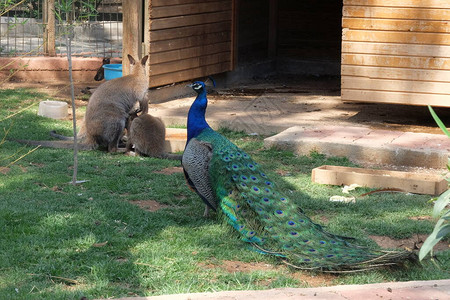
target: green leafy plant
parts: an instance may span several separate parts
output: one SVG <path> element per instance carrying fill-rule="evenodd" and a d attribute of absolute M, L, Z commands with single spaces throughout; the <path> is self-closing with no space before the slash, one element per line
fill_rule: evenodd
<path fill-rule="evenodd" d="M 0 15 L 3 15 L 24 3 L 26 1 L 24 0 L 19 0 L 21 1 L 13 0 L 4 0 L 0 2 Z"/>
<path fill-rule="evenodd" d="M 433 248 L 436 244 L 446 236 L 450 234 L 450 209 L 445 212 L 437 222 L 432 233 L 428 237 L 425 241 L 420 250 L 419 255 L 419 259 L 422 260 L 426 255 L 430 253 L 432 254 Z M 436 219 L 450 202 L 450 189 L 445 192 L 441 194 L 435 203 L 432 215 L 433 215 Z M 428 107 L 432 116 L 442 131 L 450 138 L 450 134 L 446 127 L 437 115 L 431 106 Z M 446 167 L 450 170 L 450 160 Z M 447 181 L 450 181 L 450 179 L 447 178 Z"/>

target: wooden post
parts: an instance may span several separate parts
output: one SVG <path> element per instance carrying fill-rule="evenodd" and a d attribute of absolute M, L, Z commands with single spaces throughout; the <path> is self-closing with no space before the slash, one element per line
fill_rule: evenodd
<path fill-rule="evenodd" d="M 44 54 L 51 56 L 56 56 L 55 39 L 55 4 L 55 0 L 45 0 L 44 3 L 43 15 L 44 23 L 46 23 L 44 37 Z"/>
<path fill-rule="evenodd" d="M 129 74 L 129 62 L 127 56 L 129 54 L 133 56 L 138 61 L 142 56 L 142 16 L 143 8 L 142 1 L 138 0 L 122 0 L 123 20 L 123 41 L 122 64 L 122 71 L 124 76 Z"/>
<path fill-rule="evenodd" d="M 150 26 L 149 22 L 150 16 L 150 8 L 151 0 L 144 0 L 143 15 L 143 22 L 142 26 L 143 34 L 143 43 L 142 47 L 143 55 L 149 54 L 150 34 Z"/>

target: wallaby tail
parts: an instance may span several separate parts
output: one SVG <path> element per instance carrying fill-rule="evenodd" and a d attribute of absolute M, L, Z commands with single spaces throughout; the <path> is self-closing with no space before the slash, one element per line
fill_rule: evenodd
<path fill-rule="evenodd" d="M 73 141 L 39 141 L 29 140 L 14 139 L 10 140 L 13 141 L 24 144 L 28 145 L 45 147 L 49 148 L 66 149 L 73 149 L 74 145 Z M 94 145 L 87 144 L 83 143 L 78 143 L 78 149 L 81 150 L 91 150 L 95 148 Z"/>
<path fill-rule="evenodd" d="M 74 139 L 74 137 L 68 137 L 63 135 L 57 134 L 55 130 L 51 130 L 53 131 L 50 131 L 50 136 L 57 138 L 61 140 L 68 140 L 73 141 Z"/>

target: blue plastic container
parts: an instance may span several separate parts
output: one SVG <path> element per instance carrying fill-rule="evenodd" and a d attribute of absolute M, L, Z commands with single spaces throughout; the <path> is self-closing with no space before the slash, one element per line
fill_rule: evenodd
<path fill-rule="evenodd" d="M 110 80 L 116 78 L 122 77 L 122 64 L 106 64 L 104 65 L 103 66 L 104 70 L 104 74 L 105 80 Z"/>

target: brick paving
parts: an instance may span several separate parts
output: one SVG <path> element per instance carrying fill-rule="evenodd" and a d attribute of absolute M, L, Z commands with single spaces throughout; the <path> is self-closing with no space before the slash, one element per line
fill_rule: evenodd
<path fill-rule="evenodd" d="M 120 300 L 290 300 L 299 299 L 330 300 L 446 300 L 450 299 L 450 280 L 435 280 L 428 281 L 392 282 L 375 284 L 359 285 L 347 285 L 326 287 L 308 288 L 286 288 L 252 291 L 226 291 L 210 293 L 202 293 L 180 294 L 156 296 L 144 297 L 121 298 Z"/>

